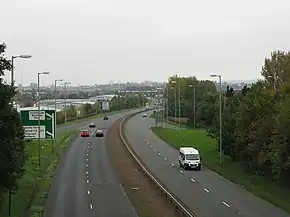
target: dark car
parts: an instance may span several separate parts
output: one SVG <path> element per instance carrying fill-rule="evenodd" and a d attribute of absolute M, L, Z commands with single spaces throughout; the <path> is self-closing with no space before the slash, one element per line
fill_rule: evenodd
<path fill-rule="evenodd" d="M 104 135 L 103 131 L 101 130 L 97 130 L 96 133 L 96 137 L 103 137 Z"/>
<path fill-rule="evenodd" d="M 95 122 L 91 122 L 89 125 L 90 128 L 95 128 L 96 126 Z"/>
<path fill-rule="evenodd" d="M 108 120 L 108 116 L 104 116 L 103 119 L 104 120 Z"/>
<path fill-rule="evenodd" d="M 82 130 L 80 134 L 81 137 L 89 137 L 90 135 L 88 130 Z"/>

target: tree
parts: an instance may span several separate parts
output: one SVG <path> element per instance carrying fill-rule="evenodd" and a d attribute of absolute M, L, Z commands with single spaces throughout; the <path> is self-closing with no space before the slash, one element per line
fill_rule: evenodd
<path fill-rule="evenodd" d="M 15 89 L 8 85 L 4 83 L 2 79 L 0 79 L 0 196 L 2 196 L 4 192 L 16 190 L 17 186 L 17 179 L 20 178 L 23 173 L 23 166 L 25 162 L 24 137 L 24 132 L 21 124 L 21 120 L 17 111 L 13 109 L 11 101 L 16 93 Z M 4 57 L 6 46 L 5 44 L 0 44 L 0 76 L 4 75 L 5 71 L 13 69 L 12 68 L 11 62 Z"/>

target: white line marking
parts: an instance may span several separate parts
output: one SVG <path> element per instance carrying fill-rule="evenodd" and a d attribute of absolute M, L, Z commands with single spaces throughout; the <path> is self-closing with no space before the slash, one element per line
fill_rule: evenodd
<path fill-rule="evenodd" d="M 152 148 L 152 145 L 150 145 L 150 148 Z"/>
<path fill-rule="evenodd" d="M 88 167 L 88 165 L 85 166 Z"/>
<path fill-rule="evenodd" d="M 156 152 L 156 149 L 154 149 L 154 152 Z"/>
<path fill-rule="evenodd" d="M 222 203 L 226 206 L 229 207 L 231 206 L 227 203 L 223 201 Z"/>
<path fill-rule="evenodd" d="M 88 153 L 85 155 L 88 156 Z"/>
<path fill-rule="evenodd" d="M 209 190 L 205 188 L 204 187 L 204 191 L 209 192 Z"/>
<path fill-rule="evenodd" d="M 87 180 L 87 183 L 89 183 L 89 180 Z"/>
<path fill-rule="evenodd" d="M 167 160 L 166 156 L 164 159 L 165 160 Z"/>
<path fill-rule="evenodd" d="M 90 204 L 90 208 L 92 211 L 93 207 L 92 204 Z"/>
<path fill-rule="evenodd" d="M 158 155 L 161 155 L 159 152 Z"/>
<path fill-rule="evenodd" d="M 88 171 L 86 171 L 86 174 L 88 174 Z"/>
<path fill-rule="evenodd" d="M 183 171 L 181 169 L 180 172 L 181 173 L 183 174 Z"/>
<path fill-rule="evenodd" d="M 86 158 L 86 161 L 88 161 L 88 158 Z"/>
<path fill-rule="evenodd" d="M 87 192 L 89 196 L 91 192 L 89 191 L 87 191 Z"/>
<path fill-rule="evenodd" d="M 172 168 L 174 165 L 175 164 L 171 164 Z"/>
<path fill-rule="evenodd" d="M 192 177 L 191 180 L 192 182 L 196 182 L 195 181 Z"/>

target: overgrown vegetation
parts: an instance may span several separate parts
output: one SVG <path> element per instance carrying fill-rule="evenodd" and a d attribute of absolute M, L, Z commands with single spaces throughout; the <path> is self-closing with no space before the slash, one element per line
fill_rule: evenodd
<path fill-rule="evenodd" d="M 289 183 L 290 179 L 290 103 L 290 52 L 276 51 L 272 53 L 270 58 L 265 58 L 264 65 L 261 70 L 261 74 L 264 79 L 257 82 L 250 87 L 244 86 L 242 90 L 238 91 L 234 91 L 230 86 L 222 93 L 222 126 L 223 134 L 222 139 L 224 152 L 232 161 L 241 162 L 247 171 L 267 178 L 285 186 Z M 181 108 L 181 117 L 185 117 L 189 118 L 188 125 L 192 127 L 194 110 L 193 107 L 193 90 L 192 86 L 196 86 L 196 125 L 200 128 L 206 129 L 210 136 L 219 139 L 219 94 L 217 91 L 215 83 L 211 81 L 198 81 L 195 77 L 185 78 L 180 78 L 175 76 L 169 78 L 167 89 L 169 94 L 169 116 L 172 117 L 179 113 L 177 105 L 177 111 L 175 111 L 175 92 L 178 97 L 178 88 L 180 84 Z"/>

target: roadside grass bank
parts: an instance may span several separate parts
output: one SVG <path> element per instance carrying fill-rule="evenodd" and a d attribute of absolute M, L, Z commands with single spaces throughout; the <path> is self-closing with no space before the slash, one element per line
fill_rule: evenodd
<path fill-rule="evenodd" d="M 42 203 L 35 203 L 35 201 L 41 201 L 47 197 L 40 195 L 43 189 L 48 189 L 52 179 L 49 179 L 49 176 L 53 176 L 54 170 L 53 171 L 54 166 L 53 165 L 57 164 L 57 160 L 60 155 L 62 151 L 68 144 L 69 138 L 76 134 L 79 131 L 68 131 L 68 132 L 57 135 L 57 138 L 54 143 L 53 140 L 45 140 L 41 141 L 41 163 L 39 168 L 38 161 L 38 141 L 31 141 L 26 143 L 26 150 L 27 160 L 24 166 L 24 173 L 21 179 L 18 180 L 18 187 L 17 191 L 12 194 L 11 199 L 11 216 L 15 217 L 38 216 L 36 215 L 32 215 L 31 208 L 36 212 L 40 213 L 40 210 L 44 207 L 45 201 Z M 8 216 L 9 205 L 8 194 L 1 205 L 0 216 L 4 217 Z M 34 204 L 40 205 L 37 209 Z"/>
<path fill-rule="evenodd" d="M 207 131 L 200 129 L 196 129 L 178 130 L 165 128 L 155 127 L 151 127 L 152 131 L 159 137 L 165 141 L 169 144 L 176 148 L 183 146 L 188 147 L 192 147 L 197 148 L 200 152 L 202 158 L 202 162 L 205 166 L 214 171 L 218 173 L 228 179 L 240 185 L 244 188 L 250 191 L 256 195 L 280 207 L 290 213 L 290 190 L 283 187 L 277 183 L 269 180 L 263 177 L 248 172 L 242 164 L 238 162 L 232 161 L 228 156 L 224 156 L 224 166 L 222 167 L 219 166 L 219 157 L 218 144 L 216 140 L 207 136 Z"/>

